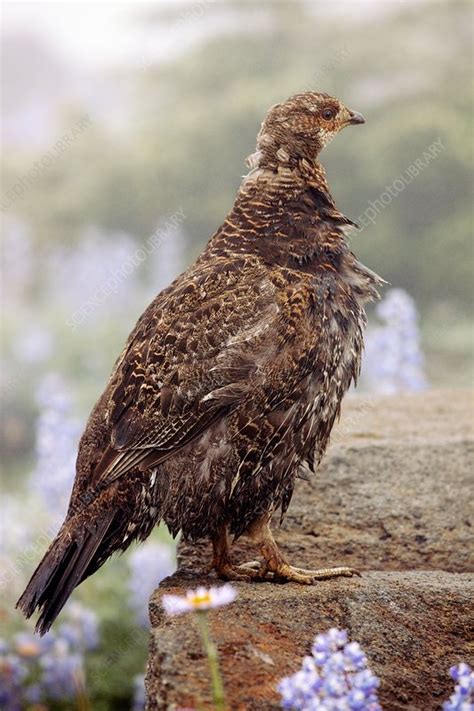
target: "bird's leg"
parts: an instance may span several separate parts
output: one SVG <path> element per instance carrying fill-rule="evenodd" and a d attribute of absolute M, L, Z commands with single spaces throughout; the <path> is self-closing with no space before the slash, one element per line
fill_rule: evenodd
<path fill-rule="evenodd" d="M 247 581 L 258 576 L 258 572 L 252 567 L 233 565 L 231 560 L 228 530 L 226 525 L 222 524 L 218 529 L 215 535 L 212 539 L 213 549 L 213 557 L 210 565 L 209 570 L 215 570 L 219 577 L 226 580 L 238 580 Z"/>
<path fill-rule="evenodd" d="M 312 584 L 318 580 L 342 576 L 350 577 L 361 574 L 356 570 L 348 567 L 327 568 L 311 570 L 291 566 L 286 560 L 280 551 L 270 529 L 270 515 L 255 520 L 247 532 L 255 543 L 259 545 L 264 561 L 258 572 L 260 577 L 272 574 L 268 579 L 293 581 L 303 584 Z"/>

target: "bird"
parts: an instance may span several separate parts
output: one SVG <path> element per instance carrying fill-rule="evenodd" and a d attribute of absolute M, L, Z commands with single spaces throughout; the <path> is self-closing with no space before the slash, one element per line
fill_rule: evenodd
<path fill-rule="evenodd" d="M 327 94 L 307 90 L 271 107 L 265 116 L 232 209 L 194 263 L 157 296 L 140 317 L 115 365 L 105 389 L 91 413 L 79 444 L 75 479 L 65 520 L 16 605 L 28 618 L 38 609 L 37 633 L 46 633 L 76 586 L 98 570 L 115 551 L 124 551 L 132 542 L 146 539 L 158 523 L 164 522 L 173 536 L 180 534 L 187 540 L 207 539 L 213 545 L 209 571 L 224 580 L 293 582 L 307 585 L 326 578 L 357 575 L 358 571 L 346 566 L 309 570 L 289 563 L 270 530 L 273 516 L 285 517 L 297 479 L 309 470 L 314 473 L 323 456 L 344 395 L 359 375 L 366 318 L 365 303 L 378 298 L 382 278 L 356 260 L 347 236 L 358 225 L 338 210 L 318 156 L 344 127 L 366 123 L 363 116 Z M 239 564 L 232 557 L 232 543 L 242 535 L 249 536 L 262 559 Z"/>

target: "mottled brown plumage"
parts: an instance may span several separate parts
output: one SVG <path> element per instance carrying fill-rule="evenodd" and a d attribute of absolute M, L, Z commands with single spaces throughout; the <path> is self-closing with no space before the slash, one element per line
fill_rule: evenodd
<path fill-rule="evenodd" d="M 269 530 L 271 515 L 279 509 L 283 515 L 290 501 L 295 479 L 305 464 L 313 471 L 323 454 L 344 393 L 357 376 L 363 344 L 364 302 L 377 296 L 378 277 L 357 261 L 344 236 L 353 223 L 338 211 L 317 158 L 321 149 L 346 125 L 364 122 L 362 117 L 325 94 L 307 92 L 271 108 L 259 133 L 256 153 L 249 158 L 250 172 L 243 180 L 233 208 L 195 263 L 155 299 L 139 320 L 113 370 L 107 388 L 91 414 L 79 448 L 76 478 L 66 521 L 18 603 L 27 616 L 40 607 L 39 631 L 46 631 L 76 585 L 96 570 L 114 551 L 127 548 L 133 539 L 144 539 L 159 521 L 164 521 L 174 535 L 181 531 L 188 538 L 210 537 L 214 545 L 213 565 L 223 578 L 281 577 L 306 583 L 321 577 L 353 574 L 348 568 L 307 571 L 291 567 L 280 554 Z M 262 565 L 232 566 L 227 537 L 249 533 L 259 545 L 265 561 Z"/>

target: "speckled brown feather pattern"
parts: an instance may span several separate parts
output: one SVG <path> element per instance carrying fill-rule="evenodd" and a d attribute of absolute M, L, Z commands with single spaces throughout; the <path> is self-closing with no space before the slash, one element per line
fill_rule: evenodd
<path fill-rule="evenodd" d="M 108 516 L 106 532 L 78 579 L 88 576 L 116 550 L 126 548 L 134 538 L 144 539 L 158 522 L 164 521 L 174 535 L 181 531 L 187 538 L 211 537 L 223 522 L 235 536 L 242 534 L 261 513 L 286 510 L 301 466 L 306 463 L 313 470 L 324 453 L 343 395 L 358 374 L 363 344 L 364 302 L 376 297 L 379 278 L 355 259 L 344 234 L 354 224 L 337 210 L 317 156 L 324 144 L 344 125 L 355 122 L 354 115 L 330 96 L 306 93 L 272 108 L 259 134 L 257 148 L 231 211 L 196 262 L 157 297 L 139 320 L 115 366 L 105 392 L 93 410 L 80 443 L 76 478 L 62 538 L 73 542 L 82 528 L 95 532 L 97 523 Z M 324 123 L 320 113 L 327 105 L 337 107 L 339 118 Z M 22 605 L 31 615 L 32 600 Z"/>

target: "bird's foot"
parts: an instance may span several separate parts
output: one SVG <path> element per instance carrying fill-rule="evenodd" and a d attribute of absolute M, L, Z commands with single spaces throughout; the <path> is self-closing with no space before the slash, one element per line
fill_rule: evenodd
<path fill-rule="evenodd" d="M 283 562 L 270 571 L 272 575 L 272 580 L 277 581 L 284 580 L 290 582 L 296 582 L 302 584 L 311 585 L 320 580 L 330 579 L 336 577 L 346 577 L 361 576 L 360 572 L 355 569 L 348 567 L 325 568 L 312 570 L 292 566 Z"/>
<path fill-rule="evenodd" d="M 261 573 L 262 564 L 256 562 L 246 563 L 239 565 L 234 565 L 228 562 L 222 564 L 213 566 L 219 578 L 228 581 L 244 581 L 248 582 L 252 580 L 264 579 L 264 574 Z"/>
<path fill-rule="evenodd" d="M 361 573 L 356 569 L 348 567 L 341 567 L 317 569 L 308 569 L 292 566 L 285 562 L 281 562 L 276 566 L 270 566 L 265 562 L 252 561 L 235 567 L 235 570 L 240 572 L 245 575 L 251 575 L 251 579 L 257 579 L 277 582 L 283 580 L 305 584 L 312 584 L 319 580 L 329 579 L 335 577 L 346 577 L 361 576 Z"/>
<path fill-rule="evenodd" d="M 223 525 L 218 530 L 213 538 L 213 558 L 206 572 L 215 571 L 218 577 L 227 581 L 245 581 L 247 582 L 261 578 L 260 570 L 263 564 L 254 562 L 238 565 L 233 563 L 230 553 L 230 547 L 228 537 L 227 527 Z"/>
<path fill-rule="evenodd" d="M 323 568 L 314 570 L 291 566 L 281 553 L 271 533 L 268 522 L 268 517 L 263 517 L 254 522 L 248 531 L 250 535 L 260 547 L 263 558 L 263 562 L 253 561 L 238 565 L 233 564 L 230 554 L 227 530 L 225 526 L 221 527 L 213 539 L 214 556 L 208 570 L 215 570 L 219 578 L 229 581 L 263 581 L 280 582 L 285 581 L 311 585 L 320 580 L 328 579 L 336 577 L 346 577 L 361 576 L 360 572 L 353 568 L 347 567 Z"/>

